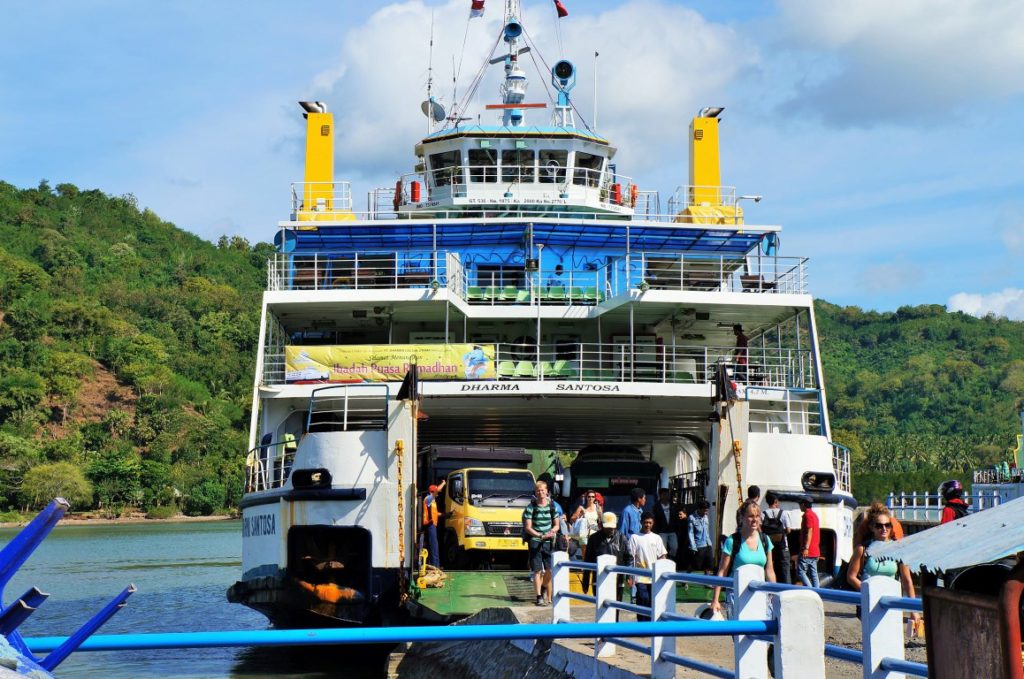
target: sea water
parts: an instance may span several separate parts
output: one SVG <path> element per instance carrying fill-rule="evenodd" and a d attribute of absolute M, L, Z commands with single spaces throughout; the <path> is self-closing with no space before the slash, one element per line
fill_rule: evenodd
<path fill-rule="evenodd" d="M 107 524 L 59 526 L 52 532 L 3 591 L 5 605 L 34 585 L 52 596 L 19 628 L 24 636 L 68 636 L 126 586 L 133 583 L 138 590 L 98 634 L 158 632 L 182 632 L 269 629 L 265 617 L 241 605 L 227 603 L 225 591 L 241 574 L 241 526 L 239 521 Z M 384 664 L 377 657 L 357 667 L 365 652 L 347 646 L 325 649 L 241 648 L 81 652 L 72 654 L 56 671 L 61 679 L 102 677 L 110 679 L 228 677 L 382 677 Z M 0 544 L 5 544 L 17 533 L 17 529 L 0 529 Z"/>

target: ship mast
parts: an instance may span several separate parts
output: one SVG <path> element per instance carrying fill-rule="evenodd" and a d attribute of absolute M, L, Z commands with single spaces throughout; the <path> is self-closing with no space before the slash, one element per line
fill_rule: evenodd
<path fill-rule="evenodd" d="M 504 59 L 505 80 L 500 88 L 504 106 L 502 124 L 507 127 L 516 127 L 525 125 L 523 109 L 516 106 L 524 101 L 528 83 L 525 72 L 520 68 L 518 61 L 520 55 L 529 51 L 529 47 L 519 48 L 519 39 L 523 31 L 522 25 L 519 18 L 520 8 L 519 0 L 506 0 L 505 19 L 505 25 L 503 31 L 503 37 L 508 46 L 508 52 Z"/>

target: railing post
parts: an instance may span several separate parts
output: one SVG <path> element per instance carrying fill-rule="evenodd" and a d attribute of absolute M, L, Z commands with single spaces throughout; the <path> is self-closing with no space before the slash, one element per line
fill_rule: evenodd
<path fill-rule="evenodd" d="M 762 620 L 766 619 L 767 603 L 767 594 L 749 589 L 750 582 L 763 580 L 763 567 L 749 564 L 734 570 L 734 581 L 735 611 L 733 616 L 734 620 Z M 747 679 L 765 679 L 769 677 L 767 663 L 768 643 L 745 635 L 737 635 L 734 640 L 735 666 L 735 676 Z"/>
<path fill-rule="evenodd" d="M 564 565 L 569 559 L 566 551 L 555 551 L 552 556 L 552 623 L 558 623 L 571 622 L 570 599 L 561 595 L 570 589 L 569 581 L 570 569 Z"/>
<path fill-rule="evenodd" d="M 824 634 L 824 613 L 822 600 L 817 593 L 799 589 L 794 589 L 777 594 L 777 610 L 775 615 L 778 625 L 778 632 L 775 638 L 774 667 L 774 678 L 781 679 L 803 677 L 825 677 Z"/>
<path fill-rule="evenodd" d="M 654 563 L 652 571 L 652 590 L 651 594 L 652 616 L 652 621 L 659 621 L 665 613 L 675 614 L 676 584 L 674 580 L 668 580 L 663 576 L 676 571 L 676 565 L 674 561 L 667 559 L 660 559 Z M 664 652 L 675 654 L 676 650 L 676 636 L 670 636 L 652 637 L 651 652 L 651 679 L 674 679 L 676 667 L 673 663 L 662 660 L 661 657 Z"/>
<path fill-rule="evenodd" d="M 918 492 L 914 491 L 912 494 L 912 501 L 911 499 L 913 510 L 913 520 L 916 521 L 918 520 Z"/>
<path fill-rule="evenodd" d="M 902 612 L 895 609 L 883 609 L 879 604 L 880 598 L 888 596 L 901 597 L 901 583 L 892 577 L 876 576 L 863 580 L 861 592 L 861 610 L 863 649 L 863 678 L 868 679 L 889 679 L 904 675 L 885 672 L 879 667 L 883 658 L 905 659 Z"/>
<path fill-rule="evenodd" d="M 595 623 L 616 623 L 616 610 L 608 606 L 608 602 L 613 602 L 617 600 L 617 576 L 613 573 L 609 573 L 607 569 L 616 565 L 617 561 L 616 557 L 612 555 L 602 555 L 597 557 L 597 571 L 595 581 L 596 604 L 595 609 Z M 597 659 L 615 656 L 615 645 L 606 641 L 602 638 L 597 638 L 594 645 L 595 669 L 597 665 Z M 599 675 L 595 670 L 595 677 Z"/>

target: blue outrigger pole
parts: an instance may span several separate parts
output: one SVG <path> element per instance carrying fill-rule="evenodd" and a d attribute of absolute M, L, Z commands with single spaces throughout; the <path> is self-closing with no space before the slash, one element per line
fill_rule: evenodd
<path fill-rule="evenodd" d="M 134 585 L 129 585 L 100 611 L 93 616 L 73 634 L 65 639 L 42 659 L 35 657 L 17 629 L 50 596 L 34 586 L 8 606 L 0 608 L 0 657 L 13 655 L 20 673 L 39 671 L 50 672 L 78 648 L 108 620 L 125 605 L 127 598 L 136 591 Z M 42 542 L 69 508 L 69 504 L 64 498 L 56 498 L 13 538 L 0 552 L 0 606 L 4 589 L 16 572 Z"/>

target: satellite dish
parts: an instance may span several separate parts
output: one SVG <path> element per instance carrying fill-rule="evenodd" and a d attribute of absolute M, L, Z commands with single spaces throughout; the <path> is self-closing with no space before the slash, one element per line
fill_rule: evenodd
<path fill-rule="evenodd" d="M 435 122 L 443 121 L 446 117 L 446 112 L 443 106 L 432 98 L 421 103 L 421 109 L 424 115 L 430 118 Z"/>

